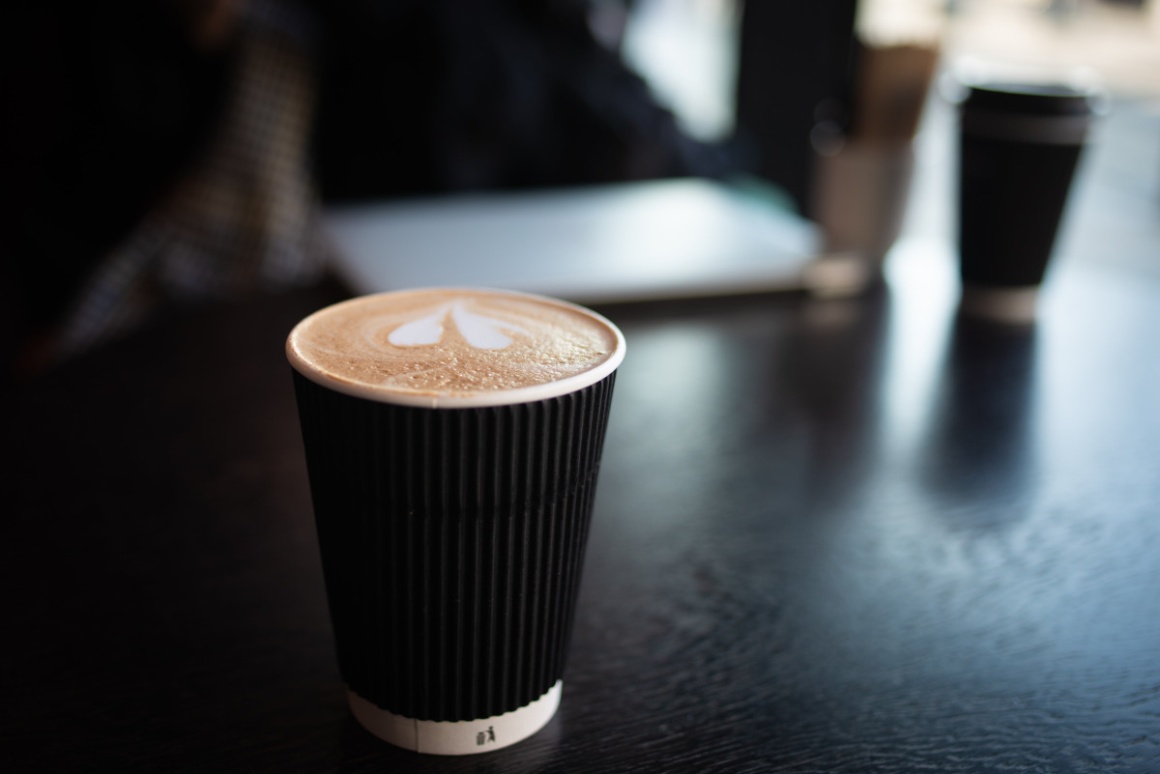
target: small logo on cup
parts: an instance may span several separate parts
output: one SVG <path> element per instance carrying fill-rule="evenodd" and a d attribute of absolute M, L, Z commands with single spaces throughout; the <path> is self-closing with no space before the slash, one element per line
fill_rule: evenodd
<path fill-rule="evenodd" d="M 510 322 L 469 311 L 462 300 L 442 305 L 433 312 L 403 324 L 389 333 L 388 340 L 392 345 L 400 347 L 416 347 L 436 345 L 442 341 L 448 317 L 468 345 L 478 349 L 491 350 L 504 349 L 514 342 L 508 334 L 528 334 L 526 330 Z"/>
<path fill-rule="evenodd" d="M 477 746 L 482 746 L 489 742 L 495 742 L 496 738 L 493 727 L 489 726 L 487 730 L 478 732 L 476 739 Z"/>

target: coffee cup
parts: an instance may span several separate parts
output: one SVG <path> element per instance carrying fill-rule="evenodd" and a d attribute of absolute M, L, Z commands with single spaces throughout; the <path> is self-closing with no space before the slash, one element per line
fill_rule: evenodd
<path fill-rule="evenodd" d="M 610 321 L 588 310 L 554 299 L 504 291 L 454 288 L 408 290 L 353 299 L 316 312 L 293 328 L 286 347 L 294 379 L 338 663 L 353 716 L 372 734 L 403 748 L 432 754 L 466 754 L 496 750 L 530 736 L 552 719 L 558 705 L 616 369 L 625 355 L 624 337 Z"/>
<path fill-rule="evenodd" d="M 964 314 L 1006 322 L 1023 323 L 1035 320 L 1040 289 L 1046 275 L 1075 171 L 1102 99 L 1099 88 L 1079 77 L 996 72 L 966 83 L 960 105 L 959 250 L 962 291 L 960 307 Z"/>

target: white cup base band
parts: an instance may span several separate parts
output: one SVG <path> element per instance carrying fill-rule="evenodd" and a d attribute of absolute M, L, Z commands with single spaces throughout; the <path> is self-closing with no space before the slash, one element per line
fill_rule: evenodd
<path fill-rule="evenodd" d="M 1024 324 L 1033 322 L 1036 318 L 1039 286 L 1000 288 L 966 284 L 962 288 L 960 308 L 964 314 L 1014 324 Z"/>
<path fill-rule="evenodd" d="M 549 722 L 558 708 L 563 682 L 558 680 L 544 695 L 525 706 L 509 712 L 483 719 L 462 721 L 437 721 L 412 719 L 382 709 L 348 689 L 348 699 L 353 716 L 372 734 L 396 746 L 421 753 L 440 755 L 464 755 L 488 752 L 514 744 L 533 735 Z"/>

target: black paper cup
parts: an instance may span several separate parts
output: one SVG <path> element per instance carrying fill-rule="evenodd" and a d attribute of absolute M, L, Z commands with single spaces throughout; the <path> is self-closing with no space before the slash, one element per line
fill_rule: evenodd
<path fill-rule="evenodd" d="M 624 354 L 623 336 L 609 321 L 585 309 L 550 299 L 498 291 L 442 289 L 400 292 L 356 299 L 318 312 L 298 325 L 288 340 L 338 660 L 353 714 L 370 732 L 398 746 L 425 753 L 462 754 L 491 751 L 528 737 L 549 722 L 559 702 L 615 371 Z M 439 354 L 444 343 L 470 349 L 461 329 L 484 320 L 476 333 L 511 342 L 526 334 L 540 338 L 523 349 L 534 362 L 534 384 L 511 384 L 504 378 L 506 347 L 477 347 L 483 367 Z M 405 364 L 397 386 L 387 388 L 359 375 L 343 359 L 368 362 L 374 375 L 376 346 L 398 353 L 418 352 L 427 362 Z M 526 308 L 600 334 L 595 356 L 588 344 L 566 341 L 575 331 L 538 330 L 539 317 L 520 318 Z M 330 315 L 354 321 L 357 329 L 346 344 L 317 333 Z M 432 372 L 445 367 L 464 372 L 473 384 L 447 386 Z M 561 371 L 550 352 L 566 360 L 578 351 L 593 362 Z M 410 329 L 419 343 L 395 348 L 386 338 Z"/>
<path fill-rule="evenodd" d="M 1046 274 L 1072 181 L 1101 96 L 1096 87 L 1075 79 L 1010 80 L 996 76 L 967 86 L 960 108 L 959 252 L 962 287 L 961 310 L 966 314 L 1010 322 L 1034 321 L 1040 289 Z"/>

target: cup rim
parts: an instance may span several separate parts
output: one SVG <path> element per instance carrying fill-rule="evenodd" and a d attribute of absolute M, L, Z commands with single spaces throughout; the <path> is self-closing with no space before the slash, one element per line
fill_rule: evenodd
<path fill-rule="evenodd" d="M 602 381 L 614 372 L 624 360 L 626 349 L 625 337 L 618 327 L 604 316 L 588 308 L 557 298 L 526 292 L 484 287 L 452 286 L 409 288 L 358 296 L 317 310 L 297 323 L 288 335 L 285 345 L 286 356 L 295 371 L 321 387 L 356 398 L 394 405 L 438 409 L 495 407 L 531 403 L 571 394 Z M 297 337 L 309 321 L 334 309 L 366 302 L 370 298 L 422 292 L 457 293 L 488 293 L 525 299 L 569 310 L 588 318 L 610 331 L 615 339 L 615 346 L 608 358 L 584 372 L 544 383 L 511 389 L 437 394 L 426 392 L 393 392 L 363 383 L 345 380 L 323 371 L 300 352 L 297 343 Z"/>
<path fill-rule="evenodd" d="M 1090 67 L 1074 65 L 1064 66 L 1037 65 L 982 58 L 975 56 L 963 56 L 951 64 L 940 79 L 938 91 L 944 100 L 961 108 L 973 91 L 1016 94 L 1045 100 L 1060 99 L 1083 99 L 1088 107 L 1087 115 L 1099 116 L 1109 112 L 1110 95 L 1099 74 Z"/>

